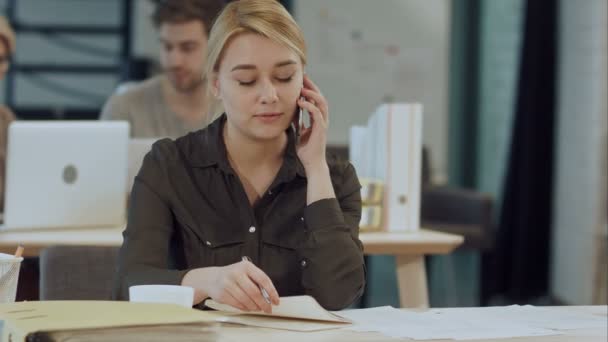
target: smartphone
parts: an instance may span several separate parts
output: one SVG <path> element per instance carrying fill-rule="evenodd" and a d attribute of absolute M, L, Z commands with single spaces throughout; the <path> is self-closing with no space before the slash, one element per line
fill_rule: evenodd
<path fill-rule="evenodd" d="M 304 121 L 303 118 L 303 109 L 298 105 L 296 105 L 296 109 L 295 111 L 293 123 L 294 125 L 296 137 L 296 142 L 299 142 L 299 139 L 301 132 L 302 125 Z"/>

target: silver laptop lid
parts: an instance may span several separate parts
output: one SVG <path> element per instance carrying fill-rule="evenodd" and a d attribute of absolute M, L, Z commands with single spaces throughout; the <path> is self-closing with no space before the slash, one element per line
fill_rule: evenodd
<path fill-rule="evenodd" d="M 115 226 L 125 223 L 128 139 L 129 135 L 129 123 L 120 121 L 18 121 L 10 124 L 8 138 L 4 224 L 6 229 L 33 228 Z"/>

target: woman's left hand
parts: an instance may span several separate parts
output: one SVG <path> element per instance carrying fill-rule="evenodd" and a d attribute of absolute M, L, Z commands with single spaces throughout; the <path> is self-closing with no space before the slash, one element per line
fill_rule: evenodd
<path fill-rule="evenodd" d="M 298 106 L 309 113 L 310 117 L 310 127 L 306 128 L 301 125 L 300 132 L 299 142 L 297 146 L 297 154 L 307 173 L 318 168 L 326 167 L 327 164 L 325 155 L 327 136 L 327 131 L 329 122 L 327 101 L 321 93 L 319 89 L 310 79 L 307 75 L 304 75 L 304 85 L 301 92 L 302 98 L 298 99 Z"/>

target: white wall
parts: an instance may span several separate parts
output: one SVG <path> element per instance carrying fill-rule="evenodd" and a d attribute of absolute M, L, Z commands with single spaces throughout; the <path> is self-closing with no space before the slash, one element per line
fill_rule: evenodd
<path fill-rule="evenodd" d="M 445 181 L 447 173 L 447 112 L 449 25 L 450 1 L 444 0 L 300 0 L 294 2 L 295 17 L 304 32 L 308 45 L 308 60 L 307 72 L 319 86 L 329 102 L 331 122 L 329 133 L 329 144 L 348 145 L 349 128 L 353 125 L 364 125 L 369 116 L 379 105 L 388 99 L 410 102 L 421 102 L 424 106 L 423 142 L 431 150 L 433 173 L 436 179 Z"/>
<path fill-rule="evenodd" d="M 606 164 L 608 139 L 607 134 L 608 125 L 606 99 L 607 95 L 607 36 L 606 32 L 608 7 L 606 0 L 594 0 L 580 1 L 560 0 L 559 5 L 560 20 L 559 55 L 559 87 L 557 100 L 556 147 L 556 165 L 553 240 L 552 244 L 551 293 L 565 303 L 583 305 L 592 304 L 594 295 L 594 283 L 599 271 L 607 265 L 597 265 L 598 255 L 606 254 L 605 246 L 607 213 Z M 603 250 L 597 248 L 604 239 Z M 604 269 L 603 277 L 607 276 Z"/>

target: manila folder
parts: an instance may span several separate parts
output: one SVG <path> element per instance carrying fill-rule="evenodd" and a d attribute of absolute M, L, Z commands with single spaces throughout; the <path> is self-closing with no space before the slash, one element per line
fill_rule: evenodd
<path fill-rule="evenodd" d="M 187 308 L 172 304 L 138 303 L 119 301 L 34 301 L 30 302 L 20 302 L 0 305 L 0 320 L 4 321 L 2 329 L 2 341 L 26 341 L 28 335 L 40 332 L 55 332 L 110 328 L 130 327 L 163 326 L 171 327 L 177 325 L 208 324 L 216 320 L 217 316 L 213 313 Z"/>

